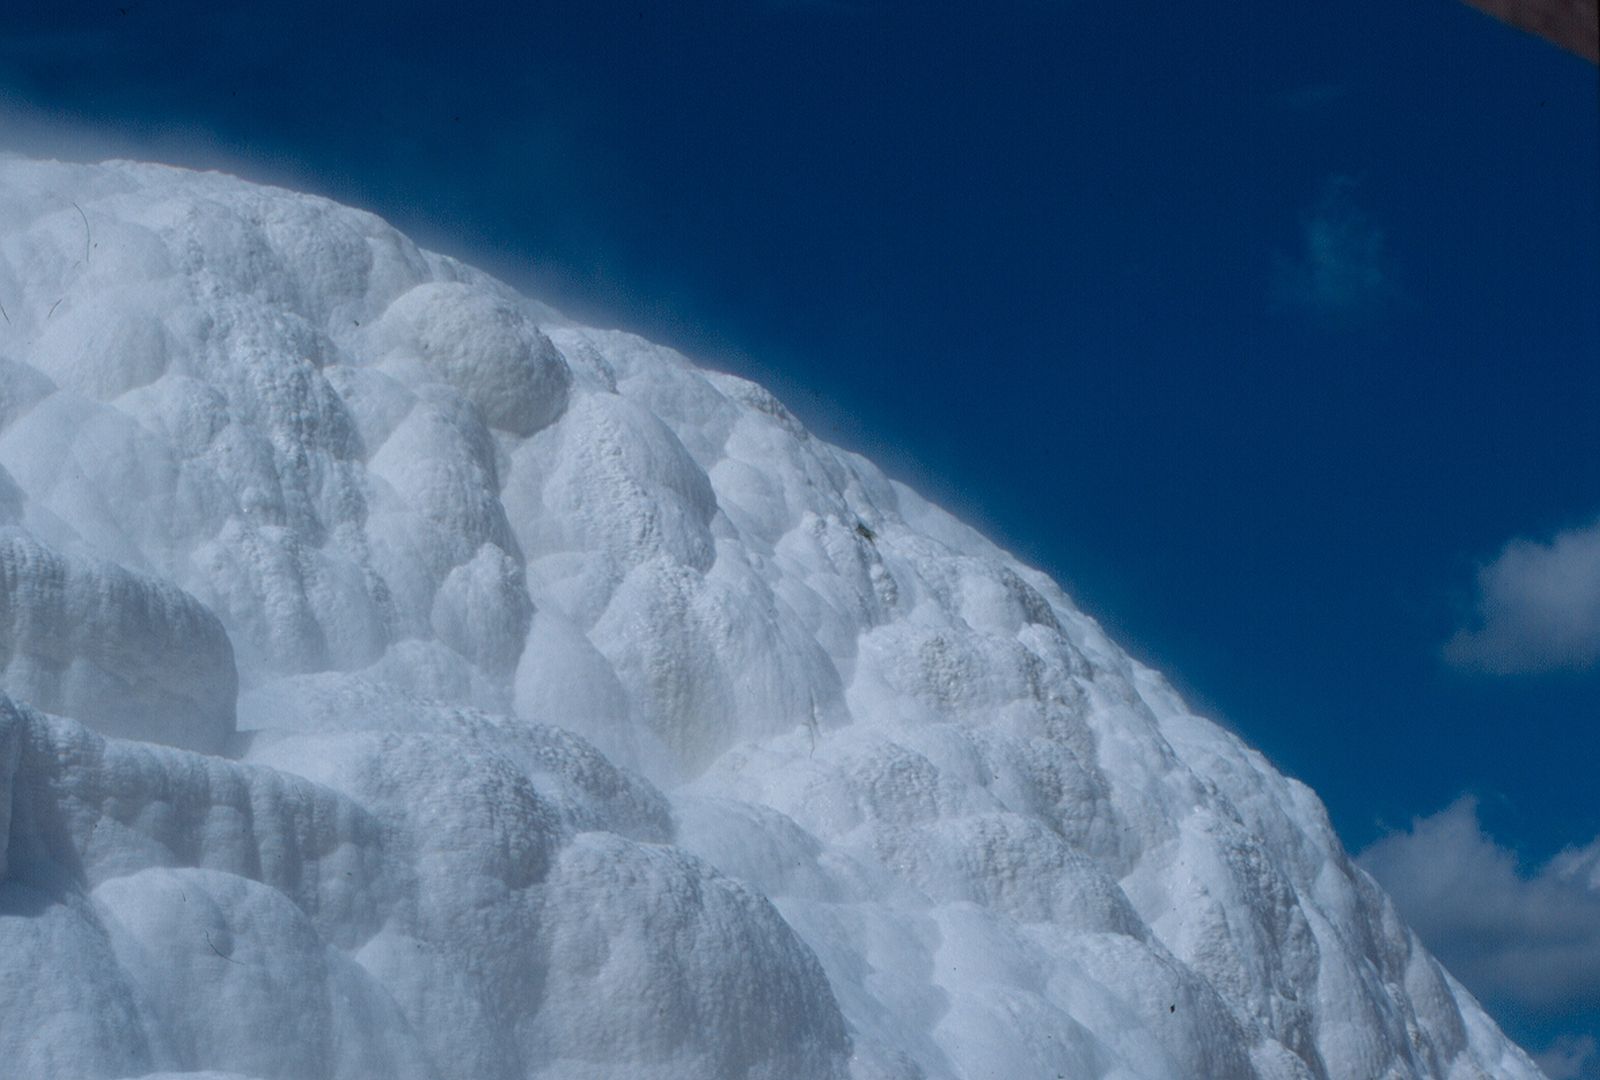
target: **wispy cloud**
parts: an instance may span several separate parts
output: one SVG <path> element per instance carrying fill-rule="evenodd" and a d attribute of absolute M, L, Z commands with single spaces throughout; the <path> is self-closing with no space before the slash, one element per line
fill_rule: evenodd
<path fill-rule="evenodd" d="M 1280 304 L 1338 324 L 1365 321 L 1385 309 L 1397 296 L 1397 269 L 1384 233 L 1357 204 L 1354 197 L 1357 181 L 1342 175 L 1329 178 L 1319 198 L 1303 220 L 1300 252 L 1292 256 L 1279 256 L 1273 280 L 1273 297 Z"/>
<path fill-rule="evenodd" d="M 1457 632 L 1444 647 L 1445 658 L 1457 667 L 1497 674 L 1533 673 L 1590 668 L 1600 660 L 1600 521 L 1587 527 L 1562 532 L 1546 543 L 1518 538 L 1507 545 L 1493 562 L 1479 569 L 1474 621 Z"/>
<path fill-rule="evenodd" d="M 1423 941 L 1470 990 L 1488 1001 L 1513 1005 L 1552 1018 L 1591 1016 L 1600 1005 L 1600 837 L 1583 848 L 1569 849 L 1532 874 L 1523 872 L 1514 853 L 1495 843 L 1479 826 L 1476 800 L 1465 796 L 1435 815 L 1414 820 L 1409 831 L 1392 833 L 1360 853 L 1357 861 L 1383 885 Z"/>
<path fill-rule="evenodd" d="M 1600 1074 L 1600 1046 L 1592 1035 L 1574 1036 L 1568 1035 L 1557 1039 L 1548 1049 L 1536 1056 L 1536 1061 L 1550 1080 L 1587 1080 Z"/>

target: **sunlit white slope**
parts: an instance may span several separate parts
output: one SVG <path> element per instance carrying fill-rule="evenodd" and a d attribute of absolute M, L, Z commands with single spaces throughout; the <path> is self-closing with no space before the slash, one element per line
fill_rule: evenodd
<path fill-rule="evenodd" d="M 577 327 L 470 268 L 421 250 L 372 215 L 226 177 L 123 162 L 89 167 L 0 160 L 0 1013 L 0 1059 L 18 1080 L 188 1076 L 296 1080 L 582 1078 L 1516 1078 L 1538 1073 L 1422 948 L 1339 845 L 1315 796 L 1215 725 L 1191 715 L 1159 676 L 1130 660 L 1051 583 L 854 455 L 817 441 L 763 389 L 628 335 Z"/>

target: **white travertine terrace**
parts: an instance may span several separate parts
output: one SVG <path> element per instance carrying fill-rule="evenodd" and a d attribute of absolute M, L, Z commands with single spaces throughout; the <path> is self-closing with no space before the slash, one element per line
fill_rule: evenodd
<path fill-rule="evenodd" d="M 1424 950 L 1381 892 L 1343 853 L 1318 800 L 1124 654 L 1053 584 L 857 456 L 816 440 L 765 390 L 627 334 L 583 328 L 458 262 L 423 251 L 373 215 L 227 177 L 126 162 L 84 166 L 0 158 L 0 959 L 0 1063 L 15 1080 L 307 1080 L 1148 1078 L 1535 1078 L 1538 1071 Z"/>

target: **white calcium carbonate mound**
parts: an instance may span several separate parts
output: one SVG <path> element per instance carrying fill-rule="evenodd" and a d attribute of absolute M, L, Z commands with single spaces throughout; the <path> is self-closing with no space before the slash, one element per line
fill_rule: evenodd
<path fill-rule="evenodd" d="M 764 389 L 627 334 L 581 327 L 459 262 L 423 251 L 374 216 L 235 178 L 124 162 L 85 166 L 1 158 L 0 169 L 0 762 L 0 1060 L 17 1080 L 413 1080 L 1076 1077 L 1096 1080 L 1534 1078 L 1538 1071 L 1421 946 L 1374 883 L 1347 859 L 1316 797 L 1212 722 L 1194 716 L 1160 677 L 1130 659 L 1052 583 L 857 456 L 819 442 Z"/>
<path fill-rule="evenodd" d="M 175 744 L 211 753 L 224 752 L 233 734 L 237 680 L 231 646 L 222 625 L 208 609 L 170 584 L 129 572 L 116 565 L 56 554 L 20 530 L 0 526 L 0 683 L 11 694 L 50 711 L 92 720 L 109 734 Z"/>

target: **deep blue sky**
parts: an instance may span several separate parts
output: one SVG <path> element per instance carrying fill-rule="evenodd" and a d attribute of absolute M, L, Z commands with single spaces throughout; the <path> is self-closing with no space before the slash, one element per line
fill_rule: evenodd
<path fill-rule="evenodd" d="M 1447 666 L 1440 647 L 1470 614 L 1476 569 L 1515 536 L 1542 538 L 1600 516 L 1600 171 L 1595 68 L 1449 0 L 1231 4 L 726 2 L 698 5 L 244 4 L 9 2 L 0 18 L 0 146 L 81 157 L 110 152 L 227 168 L 373 208 L 433 246 L 470 258 L 578 315 L 621 324 L 773 385 L 814 428 L 877 459 L 1056 576 L 1127 645 L 1322 795 L 1351 850 L 1473 792 L 1484 829 L 1534 870 L 1558 850 L 1600 836 L 1600 673 L 1491 676 Z M 1502 1011 L 1532 1044 L 1572 1026 Z M 1574 1005 L 1592 1031 L 1600 1001 Z"/>

